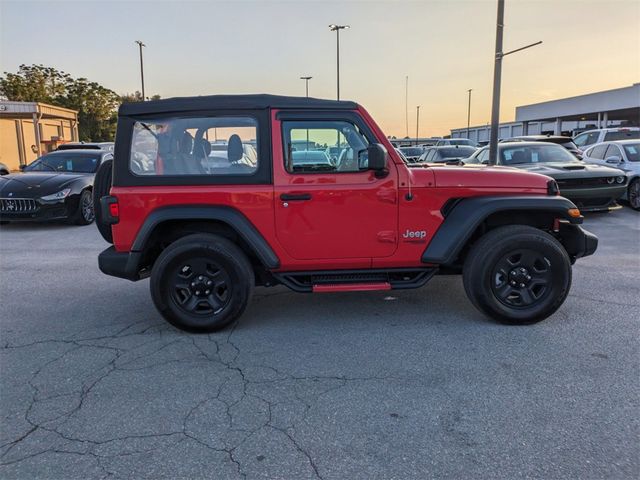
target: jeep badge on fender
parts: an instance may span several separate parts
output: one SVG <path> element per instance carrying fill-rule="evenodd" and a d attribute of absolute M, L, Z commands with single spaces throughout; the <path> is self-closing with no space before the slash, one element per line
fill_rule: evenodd
<path fill-rule="evenodd" d="M 572 202 L 559 196 L 552 179 L 539 174 L 504 168 L 426 164 L 414 169 L 406 164 L 365 109 L 354 102 L 265 95 L 222 95 L 166 99 L 120 105 L 114 159 L 102 162 L 93 184 L 97 228 L 111 246 L 99 255 L 99 268 L 107 274 L 135 281 L 150 276 L 151 295 L 157 309 L 173 326 L 190 331 L 215 331 L 230 324 L 242 315 L 256 286 L 284 285 L 298 292 L 382 291 L 422 287 L 437 273 L 460 273 L 468 298 L 478 310 L 502 322 L 525 324 L 542 320 L 559 309 L 570 291 L 573 261 L 594 253 L 598 239 L 581 227 L 582 215 Z"/>
<path fill-rule="evenodd" d="M 406 231 L 402 236 L 402 238 L 406 241 L 422 241 L 426 239 L 426 231 L 423 230 L 419 231 L 414 231 L 406 230 Z"/>

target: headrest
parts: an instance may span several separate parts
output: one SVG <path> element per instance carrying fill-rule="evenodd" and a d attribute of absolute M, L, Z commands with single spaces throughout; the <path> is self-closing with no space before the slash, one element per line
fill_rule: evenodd
<path fill-rule="evenodd" d="M 205 158 L 208 157 L 211 151 L 211 146 L 210 142 L 203 138 L 199 140 L 195 146 L 194 150 L 194 154 L 199 157 Z"/>
<path fill-rule="evenodd" d="M 184 154 L 191 154 L 193 147 L 193 137 L 188 132 L 184 132 L 178 142 L 178 152 Z"/>
<path fill-rule="evenodd" d="M 242 159 L 244 154 L 242 142 L 240 138 L 236 133 L 230 136 L 228 143 L 228 148 L 227 153 L 229 162 L 236 162 Z"/>

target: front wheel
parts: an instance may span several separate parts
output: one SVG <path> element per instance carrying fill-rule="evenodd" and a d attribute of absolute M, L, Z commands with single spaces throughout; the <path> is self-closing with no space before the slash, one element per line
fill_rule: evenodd
<path fill-rule="evenodd" d="M 636 178 L 630 183 L 628 187 L 627 196 L 630 206 L 635 210 L 640 210 L 640 178 Z"/>
<path fill-rule="evenodd" d="M 84 190 L 81 194 L 79 199 L 78 206 L 76 211 L 71 219 L 71 222 L 77 225 L 87 225 L 92 223 L 95 219 L 94 206 L 92 192 L 88 190 Z"/>
<path fill-rule="evenodd" d="M 152 298 L 157 308 L 166 320 L 178 328 L 189 331 L 202 332 L 209 332 L 221 329 L 230 324 L 242 314 L 251 298 L 255 279 L 251 265 L 245 254 L 238 247 L 228 240 L 217 235 L 205 234 L 193 234 L 182 238 L 169 245 L 160 255 L 153 266 L 150 285 Z"/>
<path fill-rule="evenodd" d="M 517 324 L 529 324 L 543 320 L 555 312 L 567 297 L 572 281 L 571 263 L 568 254 L 558 240 L 549 234 L 533 227 L 521 225 L 497 228 L 484 235 L 470 250 L 463 268 L 463 281 L 465 290 L 472 303 L 481 311 L 493 318 L 504 323 Z"/>

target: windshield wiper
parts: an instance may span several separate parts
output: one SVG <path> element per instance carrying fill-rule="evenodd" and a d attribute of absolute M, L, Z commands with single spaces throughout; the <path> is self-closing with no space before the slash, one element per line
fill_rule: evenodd
<path fill-rule="evenodd" d="M 141 126 L 151 133 L 153 137 L 157 140 L 158 139 L 158 135 L 154 132 L 151 129 L 148 125 L 143 122 L 139 122 Z"/>
<path fill-rule="evenodd" d="M 42 165 L 51 169 L 52 171 L 57 172 L 56 168 L 45 162 L 41 161 L 37 164 L 40 165 Z M 28 169 L 27 171 L 29 171 Z"/>

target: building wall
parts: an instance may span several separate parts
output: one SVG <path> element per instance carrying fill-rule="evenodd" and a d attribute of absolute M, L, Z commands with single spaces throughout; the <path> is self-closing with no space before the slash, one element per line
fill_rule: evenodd
<path fill-rule="evenodd" d="M 22 132 L 23 143 L 24 163 L 27 164 L 34 160 L 38 157 L 39 150 L 37 149 L 34 125 L 33 121 L 27 120 L 21 120 Z M 33 151 L 35 146 L 37 151 Z"/>
<path fill-rule="evenodd" d="M 42 154 L 54 150 L 59 143 L 67 142 L 73 140 L 73 124 L 71 120 L 65 119 L 44 119 L 39 122 L 39 127 L 41 142 L 40 146 L 36 145 L 36 139 L 33 121 L 28 119 L 0 118 L 0 162 L 8 166 L 10 170 L 18 170 L 21 163 L 28 164 Z"/>
<path fill-rule="evenodd" d="M 72 110 L 42 103 L 28 102 L 0 101 L 0 162 L 4 163 L 12 170 L 18 170 L 21 164 L 28 164 L 44 153 L 54 150 L 61 143 L 72 141 L 77 141 L 77 112 Z M 37 144 L 34 122 L 38 118 L 38 135 L 41 143 Z"/>
<path fill-rule="evenodd" d="M 19 149 L 17 129 L 18 127 L 16 120 L 6 119 L 0 119 L 0 162 L 6 165 L 11 170 L 17 170 L 19 167 Z"/>

